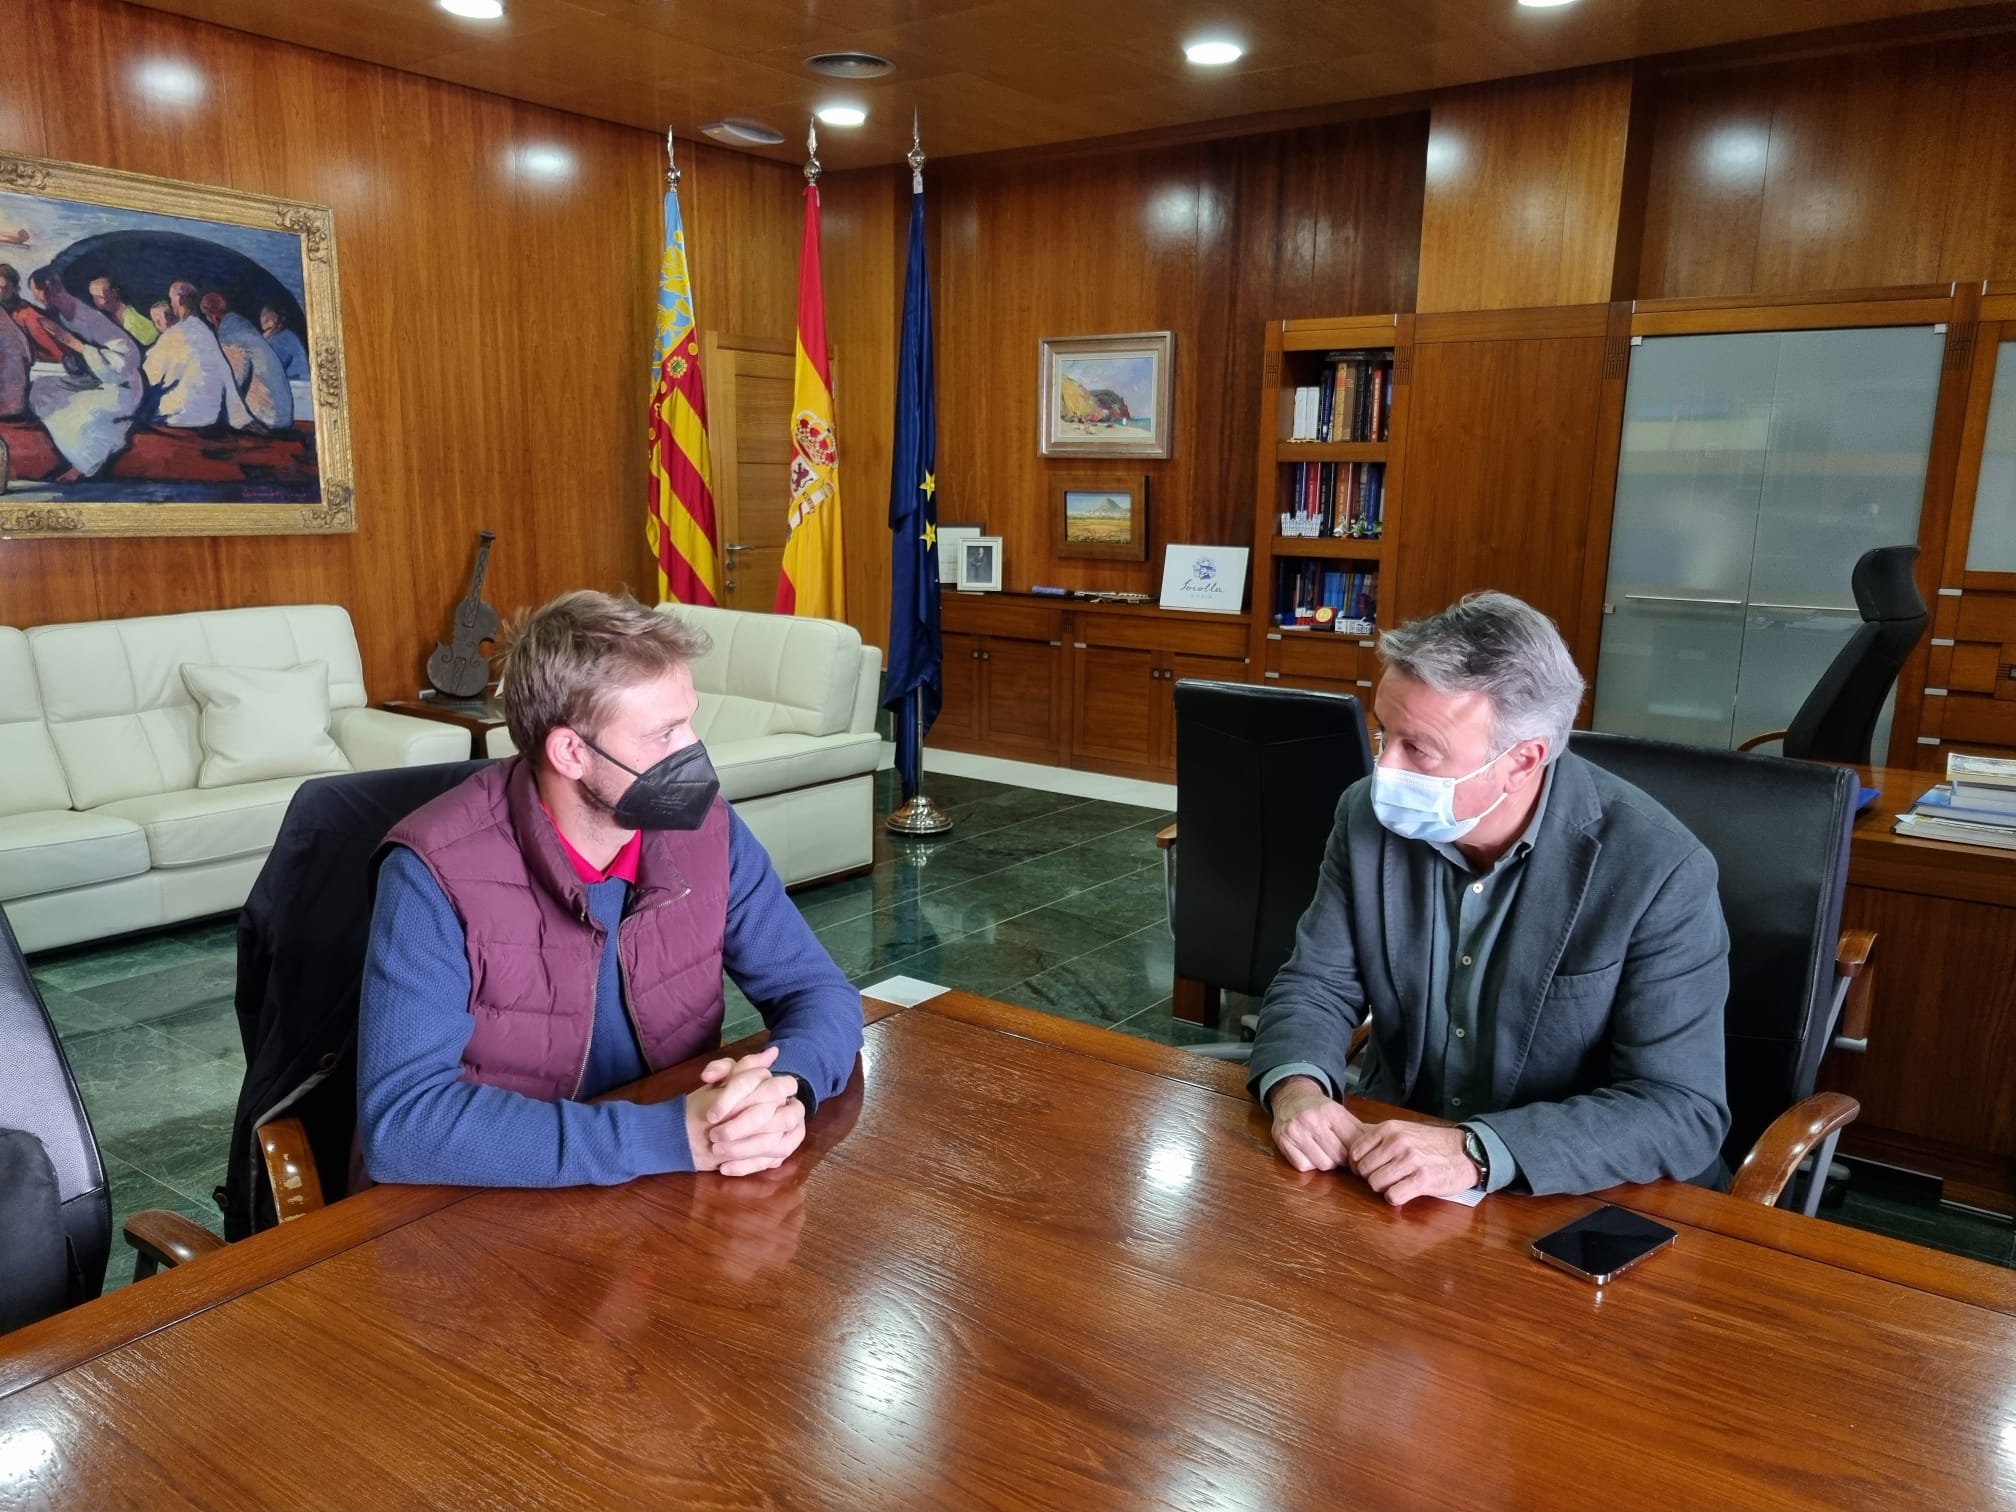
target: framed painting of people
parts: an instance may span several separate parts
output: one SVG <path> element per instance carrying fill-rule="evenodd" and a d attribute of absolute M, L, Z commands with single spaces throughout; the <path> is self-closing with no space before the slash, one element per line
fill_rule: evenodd
<path fill-rule="evenodd" d="M 66 537 L 350 532 L 356 528 L 333 216 L 326 207 L 68 163 L 0 155 L 0 537 Z"/>
<path fill-rule="evenodd" d="M 1174 335 L 1166 331 L 1072 338 L 1044 338 L 1039 345 L 1039 454 L 1046 457 L 1167 458 L 1171 455 Z"/>

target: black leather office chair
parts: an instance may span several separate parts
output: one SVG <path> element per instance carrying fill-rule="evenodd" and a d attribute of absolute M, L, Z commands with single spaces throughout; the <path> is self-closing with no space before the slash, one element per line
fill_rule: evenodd
<path fill-rule="evenodd" d="M 1838 1132 L 1860 1109 L 1851 1097 L 1813 1091 L 1820 1059 L 1831 1044 L 1858 1051 L 1866 1047 L 1872 933 L 1840 930 L 1858 782 L 1848 769 L 1580 731 L 1571 737 L 1569 750 L 1641 788 L 1688 827 L 1717 860 L 1720 896 L 1730 935 L 1730 988 L 1725 1015 L 1727 1090 L 1733 1120 L 1723 1154 L 1737 1174 L 1733 1195 L 1774 1203 L 1800 1160 L 1818 1146 L 1802 1209 L 1815 1212 Z"/>
<path fill-rule="evenodd" d="M 1177 731 L 1177 823 L 1157 838 L 1164 849 L 1177 993 L 1201 1003 L 1203 1023 L 1217 1023 L 1222 991 L 1262 994 L 1292 952 L 1296 927 L 1315 890 L 1332 817 L 1344 790 L 1371 771 L 1372 756 L 1359 700 L 1351 695 L 1185 679 L 1174 690 Z"/>
<path fill-rule="evenodd" d="M 0 1153 L 0 1181 L 9 1184 L 0 1199 L 9 1216 L 0 1226 L 0 1334 L 100 1295 L 110 1250 L 111 1204 L 109 1187 L 90 1121 L 53 1024 L 4 913 L 0 910 L 0 1127 L 6 1137 Z M 159 1233 L 201 1234 L 201 1229 L 179 1214 L 158 1211 L 137 1215 L 134 1221 Z M 35 1200 L 53 1195 L 53 1204 Z"/>
<path fill-rule="evenodd" d="M 1741 752 L 1781 738 L 1783 755 L 1791 759 L 1870 765 L 1872 738 L 1883 706 L 1904 664 L 1929 624 L 1928 611 L 1914 580 L 1916 545 L 1873 548 L 1858 560 L 1852 572 L 1852 590 L 1863 622 L 1816 683 L 1787 728 L 1752 736 L 1739 745 Z"/>

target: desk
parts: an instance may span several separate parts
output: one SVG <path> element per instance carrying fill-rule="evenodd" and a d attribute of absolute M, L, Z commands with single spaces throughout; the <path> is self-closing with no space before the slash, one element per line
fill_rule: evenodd
<path fill-rule="evenodd" d="M 1901 769 L 1864 769 L 1862 776 L 1881 796 L 1855 824 L 1843 924 L 1877 932 L 1875 991 L 1870 1046 L 1866 1055 L 1831 1053 L 1822 1064 L 1820 1084 L 1858 1098 L 1863 1114 L 1843 1135 L 1843 1151 L 1942 1176 L 1950 1197 L 2006 1212 L 2016 1211 L 2016 853 L 1906 838 L 1893 833 L 1894 822 L 1935 779 L 1935 774 Z"/>
<path fill-rule="evenodd" d="M 1530 1240 L 1588 1209 L 1588 1199 L 1492 1197 L 1476 1210 L 1430 1201 L 1393 1211 L 1351 1177 L 1297 1174 L 1276 1158 L 1238 1070 L 1091 1027 L 954 994 L 903 1012 L 872 1005 L 860 1077 L 816 1116 L 807 1149 L 770 1183 L 664 1176 L 617 1189 L 529 1192 L 384 1187 L 0 1341 L 0 1506 L 590 1506 L 878 1508 L 1404 1507 L 1806 1507 L 2016 1505 L 2016 1277 L 1936 1256 L 1957 1287 L 1904 1278 L 1910 1247 L 1786 1215 L 1760 1241 L 1730 1198 L 1661 1187 L 1628 1189 L 1626 1201 L 1693 1205 L 1676 1247 L 1601 1292 L 1528 1258 Z M 654 1077 L 646 1097 L 692 1084 L 692 1067 Z"/>

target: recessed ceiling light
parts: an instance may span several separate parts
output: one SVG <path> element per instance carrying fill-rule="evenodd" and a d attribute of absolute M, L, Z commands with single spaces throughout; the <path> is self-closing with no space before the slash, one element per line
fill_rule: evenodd
<path fill-rule="evenodd" d="M 450 13 L 463 18 L 489 20 L 500 19 L 504 13 L 503 0 L 438 0 L 440 7 Z"/>
<path fill-rule="evenodd" d="M 820 122 L 836 127 L 857 127 L 865 123 L 868 112 L 856 106 L 835 104 L 819 108 L 815 113 Z"/>
<path fill-rule="evenodd" d="M 1238 43 L 1222 40 L 1206 40 L 1185 45 L 1185 56 L 1191 64 L 1203 66 L 1221 66 L 1230 64 L 1243 56 L 1244 50 Z"/>
<path fill-rule="evenodd" d="M 889 59 L 870 53 L 855 51 L 838 51 L 813 55 L 803 61 L 809 71 L 828 77 L 852 79 L 861 79 L 881 77 L 893 71 L 894 65 Z"/>
<path fill-rule="evenodd" d="M 701 125 L 701 133 L 717 141 L 737 146 L 773 146 L 785 142 L 785 137 L 781 132 L 760 123 L 742 118 L 727 118 Z"/>
<path fill-rule="evenodd" d="M 1574 0 L 1517 0 L 1520 5 L 1527 8 L 1551 8 L 1574 3 Z"/>

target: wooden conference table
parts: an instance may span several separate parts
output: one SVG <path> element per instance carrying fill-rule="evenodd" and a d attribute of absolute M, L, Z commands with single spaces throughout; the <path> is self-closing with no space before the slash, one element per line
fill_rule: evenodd
<path fill-rule="evenodd" d="M 384 1187 L 0 1341 L 0 1504 L 69 1507 L 805 1507 L 809 1508 L 1810 1507 L 1977 1506 L 2016 1503 L 2016 1279 L 1993 1269 L 1687 1188 L 1631 1188 L 1619 1199 L 1680 1223 L 1678 1245 L 1601 1291 L 1529 1259 L 1529 1242 L 1588 1209 L 1589 1199 L 1493 1197 L 1474 1210 L 1434 1201 L 1389 1210 L 1349 1176 L 1297 1174 L 1276 1159 L 1237 1069 L 1090 1027 L 953 993 L 905 1011 L 870 1002 L 862 1076 L 817 1115 L 807 1147 L 775 1180 L 664 1177 L 617 1189 L 526 1192 Z M 692 1084 L 692 1068 L 652 1078 L 647 1097 Z"/>

